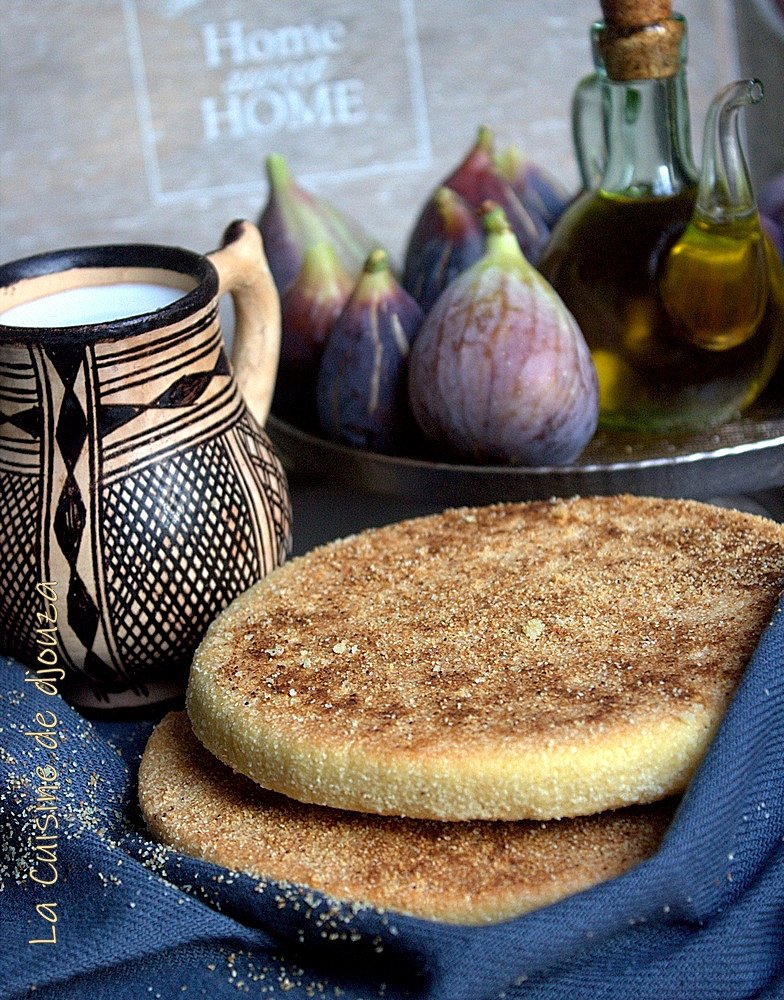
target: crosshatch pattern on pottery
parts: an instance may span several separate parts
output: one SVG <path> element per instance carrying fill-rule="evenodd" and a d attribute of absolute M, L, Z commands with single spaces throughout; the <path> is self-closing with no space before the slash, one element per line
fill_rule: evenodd
<path fill-rule="evenodd" d="M 40 494 L 41 444 L 43 410 L 39 401 L 34 371 L 29 354 L 25 349 L 15 348 L 5 352 L 0 362 L 0 505 L 5 514 L 0 520 L 0 550 L 3 554 L 0 584 L 0 622 L 9 647 L 18 650 L 21 659 L 31 663 L 35 657 L 36 606 L 32 596 L 40 580 L 35 554 L 40 520 Z M 19 602 L 18 593 L 31 596 L 27 601 Z"/>
<path fill-rule="evenodd" d="M 144 696 L 152 668 L 163 666 L 174 676 L 186 670 L 196 645 L 211 619 L 230 601 L 285 559 L 290 549 L 291 515 L 285 476 L 267 438 L 246 411 L 224 352 L 215 303 L 182 323 L 122 339 L 79 344 L 65 342 L 6 347 L 0 367 L 0 498 L 17 512 L 3 542 L 5 574 L 2 603 L 5 651 L 29 663 L 33 657 L 37 581 L 56 581 L 62 602 L 58 631 L 61 657 L 100 692 L 128 689 Z M 29 595 L 29 604 L 19 603 L 19 588 Z"/>

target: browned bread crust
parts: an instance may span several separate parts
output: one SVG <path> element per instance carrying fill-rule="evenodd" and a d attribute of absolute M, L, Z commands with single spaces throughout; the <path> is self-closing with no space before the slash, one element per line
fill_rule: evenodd
<path fill-rule="evenodd" d="M 462 509 L 404 522 L 329 544 L 285 565 L 237 600 L 210 628 L 194 660 L 186 703 L 198 738 L 221 760 L 265 786 L 304 801 L 363 811 L 451 820 L 547 818 L 585 814 L 658 799 L 683 789 L 703 755 L 756 643 L 773 612 L 784 580 L 784 527 L 766 519 L 695 502 L 614 496 Z"/>
<path fill-rule="evenodd" d="M 450 824 L 364 815 L 305 805 L 264 790 L 220 764 L 196 740 L 185 713 L 172 713 L 155 729 L 143 756 L 139 777 L 139 796 L 143 814 L 153 836 L 185 853 L 252 875 L 316 888 L 331 897 L 455 923 L 477 924 L 505 919 L 549 903 L 621 873 L 654 853 L 672 814 L 672 803 L 628 809 L 585 819 L 532 823 L 477 822 Z"/>

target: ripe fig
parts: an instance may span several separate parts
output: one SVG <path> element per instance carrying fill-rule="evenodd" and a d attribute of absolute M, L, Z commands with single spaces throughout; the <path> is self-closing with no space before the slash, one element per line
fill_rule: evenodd
<path fill-rule="evenodd" d="M 768 234 L 782 259 L 784 260 L 784 171 L 767 182 L 760 192 L 758 200 L 760 215 L 764 229 Z"/>
<path fill-rule="evenodd" d="M 398 283 L 392 273 L 386 252 L 377 248 L 370 255 L 344 309 L 334 324 L 322 357 L 317 390 L 318 412 L 322 427 L 329 436 L 355 446 L 382 452 L 392 452 L 404 442 L 413 425 L 407 403 L 406 374 L 410 345 L 422 322 L 423 315 L 419 306 Z"/>
<path fill-rule="evenodd" d="M 279 293 L 283 293 L 298 274 L 307 248 L 318 243 L 328 243 L 332 245 L 342 266 L 353 278 L 357 276 L 369 251 L 378 244 L 367 235 L 358 224 L 351 220 L 328 201 L 309 192 L 294 180 L 284 156 L 272 153 L 265 162 L 269 183 L 268 199 L 258 221 L 271 271 Z"/>
<path fill-rule="evenodd" d="M 575 321 L 553 289 L 525 258 L 500 206 L 487 205 L 483 217 L 487 238 L 486 254 L 447 287 L 428 314 L 413 345 L 409 368 L 409 395 L 413 414 L 427 438 L 454 456 L 481 462 L 497 461 L 527 465 L 563 465 L 578 457 L 595 431 L 598 419 L 598 386 L 596 373 L 587 345 Z"/>
<path fill-rule="evenodd" d="M 476 142 L 459 166 L 438 186 L 451 189 L 463 198 L 475 211 L 486 201 L 491 199 L 505 210 L 510 226 L 524 253 L 533 252 L 541 240 L 541 235 L 534 221 L 508 182 L 500 173 L 494 158 L 494 135 L 488 127 L 483 126 L 479 128 Z M 431 228 L 430 211 L 430 199 L 428 199 L 409 237 L 409 252 L 417 253 L 429 236 Z"/>
<path fill-rule="evenodd" d="M 484 251 L 484 234 L 475 212 L 460 195 L 446 187 L 441 187 L 435 193 L 421 216 L 418 240 L 409 244 L 404 267 L 403 286 L 419 303 L 423 311 L 427 313 L 443 289 L 451 280 L 481 257 Z"/>
<path fill-rule="evenodd" d="M 521 150 L 514 146 L 509 146 L 495 159 L 500 173 L 509 183 L 537 225 L 549 234 L 560 217 L 574 198 L 565 187 L 548 172 L 525 156 Z"/>
<path fill-rule="evenodd" d="M 770 216 L 760 213 L 760 221 L 763 229 L 770 239 L 780 258 L 784 261 L 784 226 L 779 226 Z"/>
<path fill-rule="evenodd" d="M 331 244 L 318 243 L 306 249 L 300 271 L 281 296 L 282 341 L 278 375 L 272 409 L 280 416 L 301 427 L 318 426 L 316 406 L 316 387 L 321 356 L 331 328 L 344 306 L 353 287 L 353 280 L 341 265 Z"/>

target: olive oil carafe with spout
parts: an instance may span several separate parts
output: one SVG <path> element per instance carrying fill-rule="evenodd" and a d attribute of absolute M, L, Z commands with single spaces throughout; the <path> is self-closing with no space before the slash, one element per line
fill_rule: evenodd
<path fill-rule="evenodd" d="M 784 270 L 760 223 L 739 134 L 739 112 L 762 99 L 762 86 L 756 79 L 733 82 L 716 95 L 706 117 L 702 169 L 697 171 L 691 158 L 686 74 L 687 26 L 683 17 L 670 11 L 669 0 L 603 0 L 604 19 L 591 26 L 596 74 L 577 88 L 574 106 L 574 135 L 585 189 L 559 221 L 539 266 L 575 316 L 589 344 L 599 377 L 601 427 L 651 434 L 691 433 L 735 419 L 756 400 L 773 376 L 784 350 Z"/>

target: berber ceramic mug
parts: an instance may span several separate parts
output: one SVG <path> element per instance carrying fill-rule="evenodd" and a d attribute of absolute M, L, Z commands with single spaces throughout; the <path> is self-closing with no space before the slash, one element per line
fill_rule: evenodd
<path fill-rule="evenodd" d="M 60 683 L 63 696 L 82 708 L 125 707 L 165 701 L 182 693 L 193 651 L 212 619 L 235 597 L 283 561 L 290 551 L 291 507 L 284 470 L 263 428 L 273 391 L 280 346 L 280 308 L 257 228 L 240 220 L 227 228 L 220 250 L 205 256 L 185 249 L 141 244 L 83 247 L 44 254 L 0 266 L 0 650 L 27 665 L 33 678 Z M 224 291 L 232 294 L 236 323 L 231 363 L 225 353 L 217 302 Z"/>

